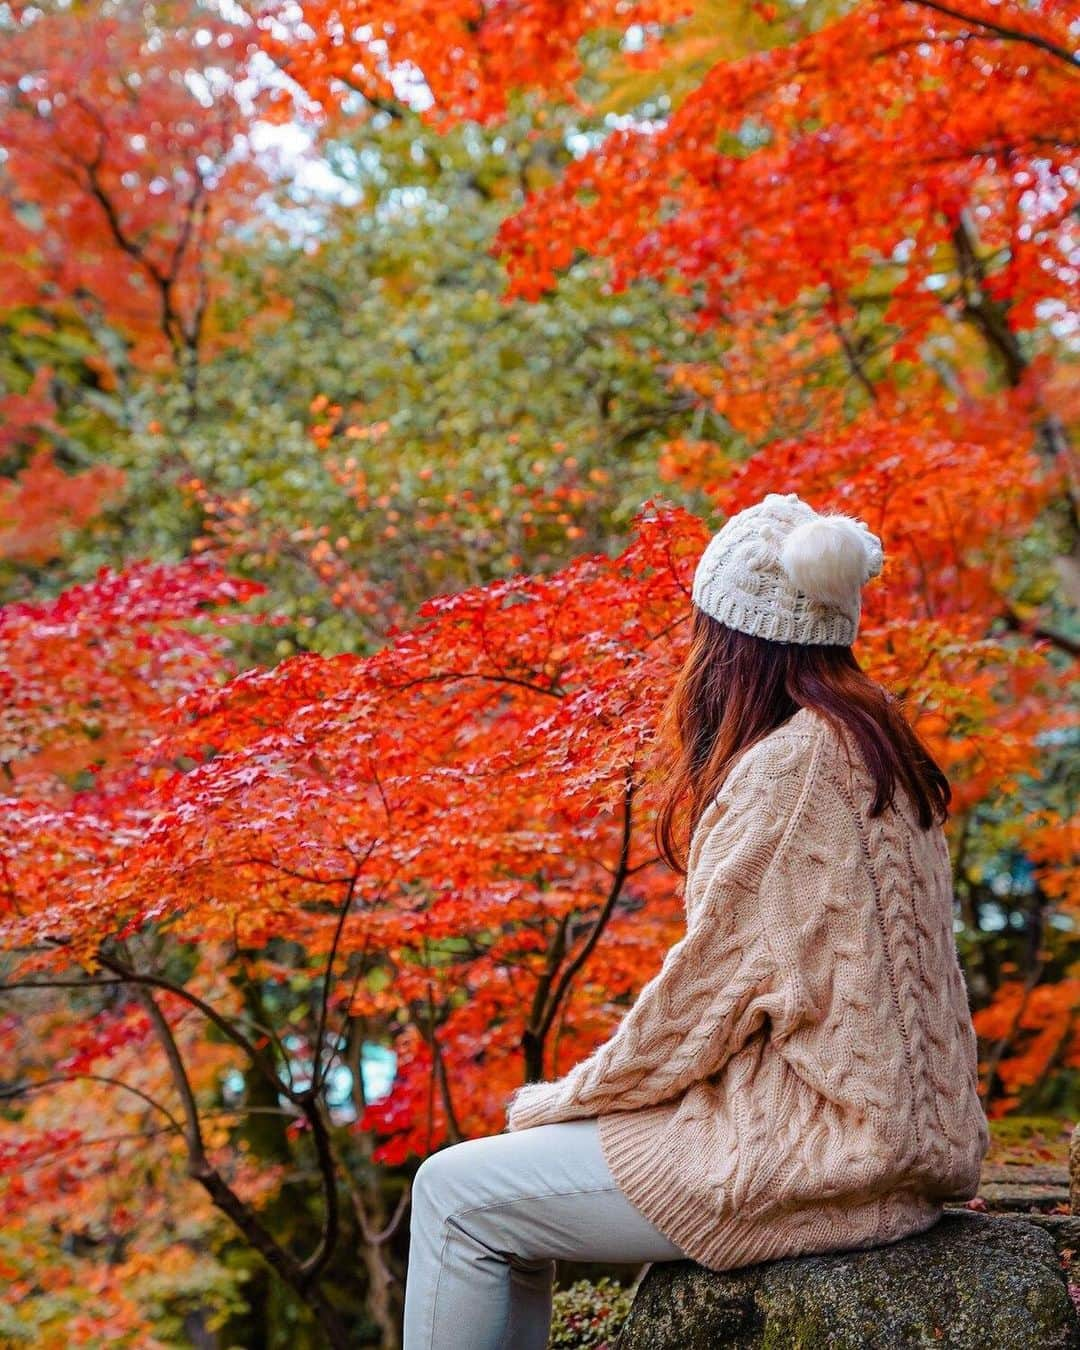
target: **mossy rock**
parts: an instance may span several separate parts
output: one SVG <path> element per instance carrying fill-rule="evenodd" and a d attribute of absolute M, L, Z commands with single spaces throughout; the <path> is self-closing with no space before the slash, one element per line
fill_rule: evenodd
<path fill-rule="evenodd" d="M 876 1249 L 786 1259 L 717 1274 L 691 1262 L 656 1263 L 645 1273 L 616 1350 L 905 1350 L 930 1346 L 937 1350 L 1080 1350 L 1080 1323 L 1051 1233 L 1015 1217 L 949 1211 L 928 1231 Z"/>
<path fill-rule="evenodd" d="M 553 1298 L 553 1312 L 548 1345 L 550 1350 L 609 1350 L 628 1314 L 631 1301 L 630 1291 L 609 1277 L 595 1281 L 579 1280 L 566 1289 L 556 1291 Z"/>

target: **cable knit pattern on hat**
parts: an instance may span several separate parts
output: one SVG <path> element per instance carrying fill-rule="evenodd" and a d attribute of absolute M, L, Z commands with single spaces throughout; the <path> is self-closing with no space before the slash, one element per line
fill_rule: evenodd
<path fill-rule="evenodd" d="M 698 607 L 730 628 L 771 640 L 796 643 L 850 645 L 856 637 L 861 613 L 861 588 L 884 569 L 882 542 L 859 519 L 837 513 L 818 513 L 795 494 L 769 493 L 759 503 L 732 516 L 710 541 L 697 566 L 692 585 L 692 599 Z"/>
<path fill-rule="evenodd" d="M 942 1215 L 943 1201 L 973 1198 L 990 1137 L 977 1089 L 977 1048 L 953 933 L 953 899 L 947 842 L 939 825 L 923 831 L 903 786 L 880 818 L 867 817 L 874 785 L 854 742 L 813 710 L 805 708 L 743 753 L 694 829 L 684 893 L 687 927 L 610 1039 L 560 1080 L 520 1087 L 510 1099 L 509 1129 L 597 1115 L 604 1154 L 620 1188 L 651 1222 L 700 1264 L 719 1270 L 792 1255 L 878 1246 L 929 1227 Z"/>

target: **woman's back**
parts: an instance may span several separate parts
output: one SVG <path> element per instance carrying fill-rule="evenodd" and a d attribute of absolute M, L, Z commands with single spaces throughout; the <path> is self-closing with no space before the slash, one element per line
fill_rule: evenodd
<path fill-rule="evenodd" d="M 595 1113 L 608 1165 L 625 1193 L 658 1228 L 701 1263 L 722 1269 L 789 1254 L 877 1245 L 929 1227 L 940 1216 L 942 1200 L 973 1197 L 989 1137 L 977 1090 L 976 1046 L 953 936 L 949 858 L 940 826 L 922 830 L 902 789 L 879 818 L 868 817 L 874 787 L 855 748 L 820 714 L 805 707 L 743 754 L 693 834 L 685 895 L 688 930 L 610 1041 L 557 1084 L 527 1088 L 520 1124 Z"/>
<path fill-rule="evenodd" d="M 788 883 L 778 899 L 805 928 L 796 980 L 800 1007 L 819 1009 L 821 1014 L 773 1043 L 788 1065 L 824 1098 L 837 1102 L 850 1116 L 862 1111 L 881 1146 L 877 1179 L 923 1185 L 927 1196 L 967 1199 L 975 1193 L 989 1137 L 977 1090 L 977 1046 L 955 944 L 951 861 L 941 825 L 921 829 L 911 799 L 899 784 L 892 804 L 876 819 L 867 813 L 874 785 L 854 748 L 849 762 L 837 733 L 827 726 L 821 734 L 820 763 L 810 808 L 804 811 L 783 874 Z M 812 881 L 815 870 L 837 878 L 841 886 L 833 896 Z"/>

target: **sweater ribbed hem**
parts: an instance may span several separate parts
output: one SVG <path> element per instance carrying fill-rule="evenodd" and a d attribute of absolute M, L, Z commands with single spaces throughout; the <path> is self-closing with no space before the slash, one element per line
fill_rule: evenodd
<path fill-rule="evenodd" d="M 600 1145 L 611 1174 L 625 1196 L 651 1224 L 695 1262 L 716 1272 L 781 1258 L 883 1246 L 931 1228 L 943 1215 L 945 1206 L 909 1190 L 895 1189 L 861 1199 L 856 1197 L 807 1204 L 757 1221 L 741 1214 L 722 1214 L 717 1205 L 691 1193 L 686 1178 L 694 1164 L 665 1142 L 665 1125 L 673 1110 L 664 1107 L 598 1116 Z"/>

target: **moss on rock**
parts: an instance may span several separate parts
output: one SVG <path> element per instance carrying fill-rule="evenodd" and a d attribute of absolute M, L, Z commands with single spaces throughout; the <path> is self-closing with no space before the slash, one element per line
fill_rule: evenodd
<path fill-rule="evenodd" d="M 951 1211 L 928 1231 L 876 1249 L 786 1259 L 717 1274 L 690 1262 L 658 1263 L 645 1274 L 616 1347 L 620 1350 L 903 1350 L 931 1346 L 938 1350 L 1080 1350 L 1080 1321 L 1070 1298 L 1054 1240 L 1047 1231 L 1020 1218 Z"/>

